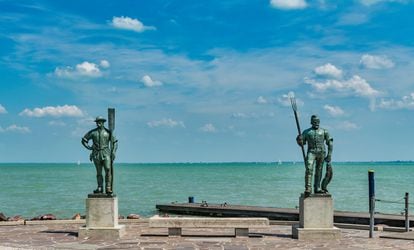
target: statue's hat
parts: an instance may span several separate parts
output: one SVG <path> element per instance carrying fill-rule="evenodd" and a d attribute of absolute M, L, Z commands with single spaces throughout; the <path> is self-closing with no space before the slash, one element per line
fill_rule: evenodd
<path fill-rule="evenodd" d="M 97 116 L 95 120 L 95 122 L 101 121 L 106 122 L 106 119 L 105 118 L 101 116 Z"/>

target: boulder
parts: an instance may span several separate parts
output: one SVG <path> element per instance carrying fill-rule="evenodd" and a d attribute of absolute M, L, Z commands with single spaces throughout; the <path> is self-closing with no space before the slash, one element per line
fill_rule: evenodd
<path fill-rule="evenodd" d="M 81 219 L 81 215 L 79 213 L 75 214 L 72 218 L 74 220 L 80 220 Z"/>
<path fill-rule="evenodd" d="M 0 221 L 7 221 L 7 217 L 2 213 L 0 213 Z"/>
<path fill-rule="evenodd" d="M 45 215 L 40 215 L 33 218 L 30 220 L 56 220 L 56 216 L 55 216 L 52 214 L 43 214 Z"/>
<path fill-rule="evenodd" d="M 24 221 L 24 219 L 19 215 L 15 215 L 17 216 L 9 217 L 8 216 L 7 221 Z"/>
<path fill-rule="evenodd" d="M 138 219 L 141 217 L 137 214 L 129 214 L 127 217 L 127 219 Z"/>
<path fill-rule="evenodd" d="M 124 219 L 126 218 L 122 215 L 120 215 L 119 214 L 118 219 Z"/>

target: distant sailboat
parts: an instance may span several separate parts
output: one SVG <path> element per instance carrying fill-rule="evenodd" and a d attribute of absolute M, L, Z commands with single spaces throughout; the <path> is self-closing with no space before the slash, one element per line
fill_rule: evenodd
<path fill-rule="evenodd" d="M 278 163 L 278 165 L 282 165 L 282 162 L 279 158 Z"/>
<path fill-rule="evenodd" d="M 78 167 L 81 163 L 80 160 L 78 160 L 77 163 Z"/>

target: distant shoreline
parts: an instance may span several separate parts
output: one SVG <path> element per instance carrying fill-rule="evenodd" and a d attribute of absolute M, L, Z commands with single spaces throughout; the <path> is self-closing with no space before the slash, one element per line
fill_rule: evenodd
<path fill-rule="evenodd" d="M 295 164 L 304 162 L 302 161 L 293 161 L 281 161 L 280 162 L 276 161 L 272 162 L 260 161 L 244 161 L 240 162 L 236 161 L 212 162 L 116 162 L 116 164 L 122 164 L 127 165 L 131 164 L 140 165 L 154 165 L 158 164 L 162 165 L 175 164 L 207 164 L 205 165 L 212 164 L 270 164 L 268 165 L 281 163 L 286 164 Z M 414 163 L 414 160 L 392 160 L 388 161 L 333 161 L 333 163 L 346 164 L 351 163 L 349 164 L 361 163 L 365 164 L 376 163 L 388 163 L 386 164 L 393 163 Z M 9 164 L 48 164 L 73 164 L 78 165 L 78 162 L 0 162 L 0 165 Z M 94 163 L 84 161 L 86 162 L 80 162 L 80 164 L 92 164 Z"/>

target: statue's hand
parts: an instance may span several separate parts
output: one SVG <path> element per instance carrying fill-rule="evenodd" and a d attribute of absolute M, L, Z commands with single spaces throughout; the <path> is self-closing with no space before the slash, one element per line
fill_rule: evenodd
<path fill-rule="evenodd" d="M 111 156 L 111 160 L 114 161 L 116 157 L 115 153 L 112 153 Z"/>
<path fill-rule="evenodd" d="M 331 162 L 331 155 L 327 155 L 325 158 L 325 162 L 329 162 L 327 163 Z"/>
<path fill-rule="evenodd" d="M 296 137 L 296 141 L 299 146 L 303 146 L 303 140 L 301 135 L 299 135 Z"/>

